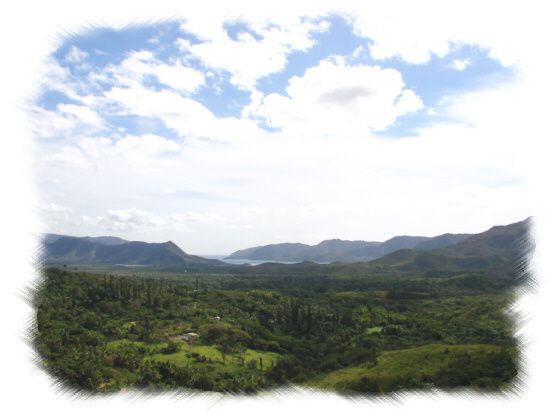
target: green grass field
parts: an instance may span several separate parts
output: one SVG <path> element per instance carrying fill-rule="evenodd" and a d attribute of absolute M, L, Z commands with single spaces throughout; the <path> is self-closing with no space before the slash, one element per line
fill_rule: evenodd
<path fill-rule="evenodd" d="M 193 357 L 193 353 L 201 356 L 207 360 L 216 363 L 232 368 L 234 366 L 239 366 L 243 363 L 238 355 L 227 355 L 224 359 L 222 354 L 215 346 L 203 345 L 193 345 L 183 344 L 180 351 L 175 353 L 169 354 L 156 353 L 145 357 L 145 359 L 149 359 L 157 361 L 168 361 L 181 366 L 192 366 L 198 363 L 198 359 Z M 271 368 L 271 366 L 275 365 L 279 357 L 278 353 L 259 351 L 246 348 L 244 356 L 244 364 L 247 365 L 252 361 L 256 362 L 256 367 L 259 368 L 261 358 L 263 362 L 263 370 L 265 371 Z"/>
<path fill-rule="evenodd" d="M 433 344 L 414 348 L 384 352 L 379 356 L 375 366 L 361 365 L 337 370 L 308 382 L 308 386 L 316 388 L 342 391 L 361 390 L 366 389 L 370 391 L 379 392 L 407 388 L 416 388 L 431 385 L 439 375 L 443 371 L 469 357 L 481 357 L 491 353 L 498 353 L 504 350 L 501 346 L 489 345 L 449 345 Z"/>

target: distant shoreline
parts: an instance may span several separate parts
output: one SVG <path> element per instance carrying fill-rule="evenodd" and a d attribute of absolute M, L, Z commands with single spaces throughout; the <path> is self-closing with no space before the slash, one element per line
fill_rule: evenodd
<path fill-rule="evenodd" d="M 198 255 L 204 258 L 211 259 L 216 259 L 224 262 L 229 264 L 238 265 L 249 264 L 253 266 L 268 263 L 291 264 L 295 264 L 300 262 L 296 261 L 288 261 L 266 260 L 262 260 L 240 259 L 225 259 L 229 255 Z"/>

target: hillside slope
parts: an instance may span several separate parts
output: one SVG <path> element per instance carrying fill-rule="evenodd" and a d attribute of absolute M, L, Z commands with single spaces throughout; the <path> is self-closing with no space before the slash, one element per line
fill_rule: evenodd
<path fill-rule="evenodd" d="M 62 236 L 52 242 L 44 244 L 43 258 L 46 263 L 81 264 L 145 265 L 153 266 L 208 265 L 220 264 L 220 261 L 208 259 L 185 253 L 177 245 L 170 241 L 162 243 L 132 242 L 124 241 L 117 238 L 86 238 Z"/>
<path fill-rule="evenodd" d="M 456 270 L 485 270 L 500 273 L 506 271 L 512 275 L 516 273 L 519 277 L 525 275 L 525 265 L 528 254 L 533 250 L 533 244 L 530 233 L 531 218 L 523 221 L 503 226 L 495 226 L 484 232 L 473 235 L 455 244 L 443 248 L 425 251 L 410 249 L 399 250 L 373 261 L 372 264 L 394 268 L 402 271 L 415 272 L 424 272 Z"/>

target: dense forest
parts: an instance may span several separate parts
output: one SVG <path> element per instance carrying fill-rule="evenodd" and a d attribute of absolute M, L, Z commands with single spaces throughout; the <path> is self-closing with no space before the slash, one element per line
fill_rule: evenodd
<path fill-rule="evenodd" d="M 481 273 L 467 273 L 444 277 L 383 278 L 376 275 L 320 274 L 319 268 L 302 265 L 303 273 L 292 278 L 284 273 L 280 276 L 270 267 L 261 272 L 230 276 L 226 274 L 161 274 L 156 278 L 141 276 L 118 276 L 57 268 L 46 268 L 44 281 L 35 295 L 37 314 L 35 341 L 44 365 L 54 376 L 67 385 L 91 391 L 112 391 L 130 387 L 170 388 L 181 387 L 202 390 L 249 393 L 282 385 L 295 384 L 350 393 L 377 393 L 434 386 L 446 388 L 457 387 L 498 390 L 517 375 L 517 351 L 511 323 L 505 312 L 512 299 L 514 283 Z"/>

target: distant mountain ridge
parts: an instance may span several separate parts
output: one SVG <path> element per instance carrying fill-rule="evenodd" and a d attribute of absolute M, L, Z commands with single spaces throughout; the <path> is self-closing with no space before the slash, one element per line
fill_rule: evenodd
<path fill-rule="evenodd" d="M 237 251 L 226 258 L 280 262 L 293 262 L 316 265 L 316 263 L 349 263 L 362 262 L 371 267 L 385 267 L 396 272 L 441 272 L 456 269 L 479 270 L 524 269 L 526 259 L 533 246 L 529 231 L 531 218 L 509 225 L 495 226 L 479 234 L 445 234 L 434 237 L 412 236 L 397 236 L 383 242 L 351 241 L 336 239 L 326 240 L 314 246 L 298 243 L 273 244 Z M 177 267 L 223 265 L 221 261 L 188 254 L 182 250 L 174 242 L 152 243 L 126 240 L 113 236 L 90 237 L 76 237 L 52 234 L 43 236 L 43 262 L 50 264 L 97 264 L 163 266 Z"/>
<path fill-rule="evenodd" d="M 527 258 L 534 248 L 534 243 L 530 234 L 531 217 L 526 220 L 507 225 L 495 226 L 481 233 L 473 235 L 457 243 L 442 248 L 424 251 L 412 249 L 404 249 L 396 251 L 373 261 L 372 264 L 409 272 L 445 272 L 452 269 L 478 270 L 499 273 L 503 271 L 508 271 L 520 277 L 525 275 Z"/>
<path fill-rule="evenodd" d="M 261 246 L 236 251 L 224 259 L 260 260 L 275 261 L 298 262 L 310 261 L 322 263 L 333 262 L 358 262 L 374 260 L 401 249 L 429 250 L 443 248 L 458 243 L 472 235 L 468 234 L 444 234 L 435 237 L 413 236 L 397 236 L 383 242 L 365 241 L 359 240 L 353 241 L 334 239 L 323 241 L 316 245 L 310 245 L 298 243 L 286 243 Z"/>
<path fill-rule="evenodd" d="M 82 237 L 74 237 L 77 238 L 84 239 L 93 242 L 97 242 L 106 245 L 117 245 L 130 242 L 130 241 L 117 237 L 109 236 L 105 236 L 93 237 L 86 236 Z M 54 234 L 43 234 L 43 242 L 47 244 L 52 243 L 61 238 L 68 237 L 73 237 L 68 235 Z"/>
<path fill-rule="evenodd" d="M 185 253 L 174 243 L 170 241 L 162 243 L 151 243 L 136 241 L 128 241 L 115 237 L 76 237 L 60 235 L 46 234 L 44 238 L 43 260 L 47 263 L 60 264 L 99 264 L 122 265 L 167 266 L 213 265 L 222 264 L 221 261 L 209 259 Z"/>

